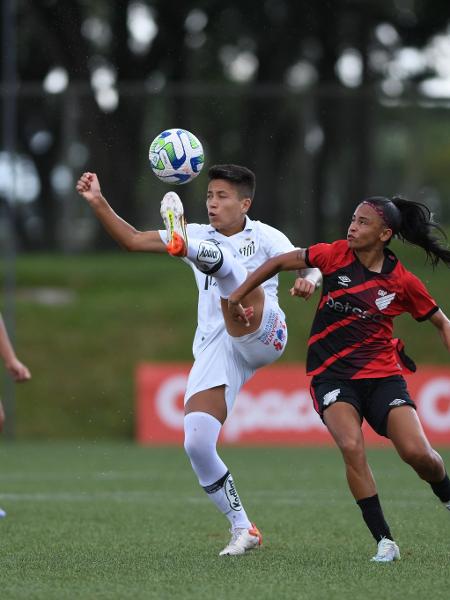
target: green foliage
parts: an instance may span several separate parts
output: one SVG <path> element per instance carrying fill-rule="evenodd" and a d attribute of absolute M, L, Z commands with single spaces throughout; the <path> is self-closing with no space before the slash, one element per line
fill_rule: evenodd
<path fill-rule="evenodd" d="M 2 444 L 2 462 L 0 504 L 9 515 L 0 521 L 2 578 L 2 600 L 128 600 L 194 600 L 235 598 L 269 600 L 346 600 L 349 596 L 369 600 L 384 598 L 409 598 L 443 600 L 448 597 L 448 520 L 450 516 L 428 488 L 391 450 L 372 450 L 369 458 L 380 488 L 385 514 L 400 546 L 403 559 L 393 564 L 374 564 L 369 561 L 377 549 L 347 488 L 341 459 L 336 449 L 276 448 L 224 448 L 222 454 L 233 473 L 245 508 L 261 529 L 264 539 L 263 547 L 243 557 L 218 557 L 218 553 L 229 540 L 228 523 L 199 487 L 181 448 L 143 448 L 121 444 Z M 442 453 L 448 464 L 450 452 Z"/>
<path fill-rule="evenodd" d="M 191 349 L 196 320 L 196 289 L 190 268 L 180 261 L 164 256 L 116 253 L 79 256 L 28 255 L 20 257 L 17 262 L 16 342 L 18 356 L 32 369 L 32 382 L 16 386 L 17 406 L 17 432 L 19 437 L 30 436 L 44 438 L 68 437 L 94 439 L 105 437 L 132 437 L 134 427 L 134 369 L 139 362 L 192 361 Z M 294 276 L 284 272 L 280 278 L 280 301 L 287 315 L 289 334 L 288 348 L 280 362 L 304 362 L 307 340 L 318 296 L 308 302 L 290 297 L 289 290 Z M 408 315 L 399 319 L 396 330 L 417 362 L 448 364 L 448 357 L 431 323 L 417 323 Z M 399 254 L 425 282 L 445 311 L 450 315 L 450 301 L 448 293 L 449 270 L 441 266 L 434 272 L 424 264 L 423 253 L 397 243 Z M 55 303 L 49 303 L 48 290 L 65 294 Z"/>

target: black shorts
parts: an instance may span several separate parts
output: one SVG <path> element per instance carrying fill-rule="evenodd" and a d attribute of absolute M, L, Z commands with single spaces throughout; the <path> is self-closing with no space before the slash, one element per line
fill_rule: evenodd
<path fill-rule="evenodd" d="M 387 437 L 386 429 L 387 423 L 387 417 L 390 410 L 398 406 L 409 405 L 416 408 L 409 395 L 405 379 L 399 375 L 395 375 L 382 378 L 377 378 L 346 380 L 327 378 L 319 376 L 313 376 L 311 383 L 310 392 L 313 400 L 315 409 L 323 420 L 323 413 L 333 402 L 347 402 L 355 407 L 361 419 L 361 424 L 364 418 L 374 430 L 380 435 Z"/>

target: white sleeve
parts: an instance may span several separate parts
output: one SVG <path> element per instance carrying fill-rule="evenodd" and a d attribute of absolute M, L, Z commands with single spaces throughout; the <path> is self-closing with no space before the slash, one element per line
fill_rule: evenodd
<path fill-rule="evenodd" d="M 294 246 L 290 241 L 285 234 L 278 230 L 270 226 L 265 225 L 264 229 L 264 233 L 266 242 L 266 251 L 270 257 L 277 256 L 281 254 L 295 250 Z"/>

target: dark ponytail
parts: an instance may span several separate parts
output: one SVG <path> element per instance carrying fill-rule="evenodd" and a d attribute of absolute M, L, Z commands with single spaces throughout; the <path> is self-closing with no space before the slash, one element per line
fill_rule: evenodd
<path fill-rule="evenodd" d="M 395 196 L 390 200 L 400 212 L 401 218 L 398 230 L 394 232 L 401 239 L 424 249 L 433 267 L 435 267 L 440 260 L 450 267 L 450 250 L 441 242 L 447 242 L 447 237 L 444 231 L 437 223 L 433 222 L 431 213 L 427 206 L 421 203 L 408 200 L 400 196 Z M 434 236 L 434 232 L 438 232 L 438 236 Z"/>
<path fill-rule="evenodd" d="M 431 213 L 427 206 L 421 203 L 408 200 L 401 196 L 395 196 L 390 199 L 385 197 L 376 196 L 364 199 L 363 203 L 368 204 L 374 209 L 389 228 L 402 240 L 423 248 L 434 268 L 440 260 L 450 267 L 450 250 L 442 242 L 447 242 L 447 237 L 444 231 L 438 224 L 433 222 Z M 434 232 L 438 232 L 439 236 L 435 236 Z"/>

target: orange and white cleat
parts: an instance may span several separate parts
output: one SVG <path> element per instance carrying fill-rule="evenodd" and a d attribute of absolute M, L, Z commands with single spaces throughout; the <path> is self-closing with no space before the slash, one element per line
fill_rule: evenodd
<path fill-rule="evenodd" d="M 182 257 L 186 256 L 187 250 L 187 241 L 186 224 L 182 202 L 177 194 L 171 191 L 165 194 L 162 200 L 160 212 L 166 228 L 167 238 L 166 248 L 169 254 L 176 257 Z"/>
<path fill-rule="evenodd" d="M 242 555 L 249 551 L 258 547 L 262 544 L 262 538 L 261 534 L 256 526 L 253 523 L 250 529 L 242 528 L 231 530 L 231 539 L 229 543 L 219 554 L 219 556 L 227 556 Z"/>

